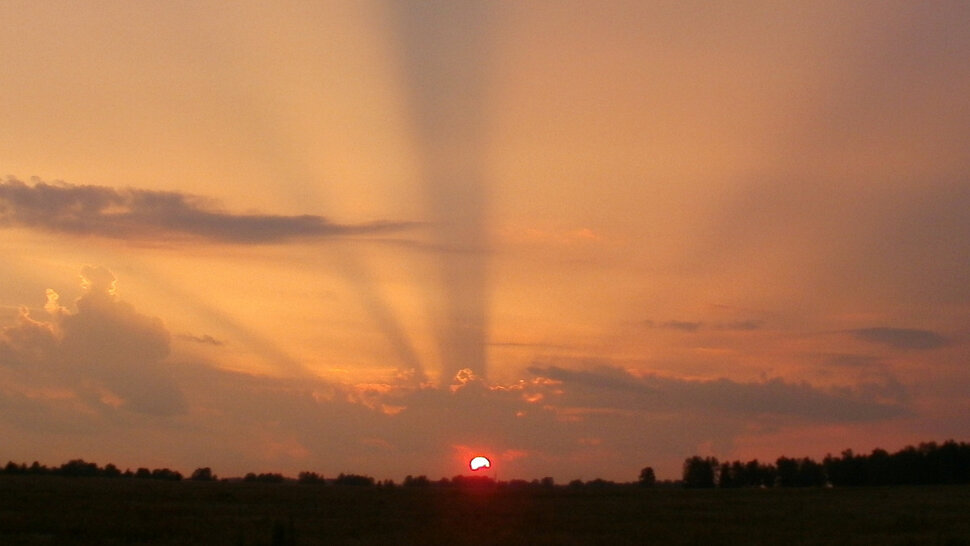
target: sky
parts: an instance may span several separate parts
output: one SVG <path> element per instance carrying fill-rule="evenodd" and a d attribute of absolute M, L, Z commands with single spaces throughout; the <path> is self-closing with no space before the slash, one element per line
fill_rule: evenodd
<path fill-rule="evenodd" d="M 57 464 L 76 458 L 125 467 L 210 468 L 221 477 L 256 472 L 358 473 L 398 480 L 409 474 L 436 478 L 465 474 L 472 455 L 490 456 L 492 477 L 635 480 L 645 465 L 671 480 L 692 454 L 744 461 L 895 449 L 924 441 L 970 438 L 970 68 L 970 3 L 954 1 L 721 2 L 555 1 L 88 2 L 0 1 L 0 177 L 0 459 Z"/>

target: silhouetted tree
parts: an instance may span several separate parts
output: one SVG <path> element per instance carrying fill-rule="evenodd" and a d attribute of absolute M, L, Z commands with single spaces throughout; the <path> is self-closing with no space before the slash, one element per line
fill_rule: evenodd
<path fill-rule="evenodd" d="M 183 477 L 180 472 L 171 470 L 167 468 L 161 469 L 154 469 L 151 473 L 151 477 L 154 479 L 169 481 L 180 481 Z"/>
<path fill-rule="evenodd" d="M 282 474 L 276 473 L 264 473 L 256 474 L 251 472 L 244 475 L 244 481 L 249 482 L 274 483 L 282 483 L 285 479 Z"/>
<path fill-rule="evenodd" d="M 86 462 L 82 459 L 75 459 L 61 465 L 62 466 L 58 469 L 58 473 L 65 476 L 80 477 L 86 477 L 97 476 L 99 473 L 99 469 L 96 463 L 90 463 Z"/>
<path fill-rule="evenodd" d="M 430 482 L 426 476 L 422 475 L 415 477 L 407 475 L 404 480 L 403 485 L 406 487 L 426 487 L 430 485 Z"/>
<path fill-rule="evenodd" d="M 717 486 L 721 488 L 732 488 L 741 487 L 743 484 L 742 480 L 735 470 L 734 464 L 741 464 L 737 462 L 733 463 L 727 462 L 723 462 L 718 469 Z"/>
<path fill-rule="evenodd" d="M 948 440 L 930 454 L 930 464 L 934 466 L 939 479 L 938 483 L 948 484 L 967 483 L 970 479 L 970 462 L 968 453 L 970 445 L 966 444 L 959 444 L 952 440 Z"/>
<path fill-rule="evenodd" d="M 372 486 L 376 483 L 373 477 L 354 474 L 346 474 L 340 473 L 334 483 L 338 485 L 367 486 Z"/>
<path fill-rule="evenodd" d="M 461 475 L 452 477 L 451 484 L 454 486 L 465 488 L 489 488 L 495 486 L 496 482 L 490 477 L 482 475 L 467 476 Z"/>
<path fill-rule="evenodd" d="M 903 449 L 890 456 L 889 461 L 890 468 L 889 473 L 892 478 L 892 484 L 914 484 L 927 483 L 925 475 L 924 462 L 923 454 L 913 446 L 908 446 Z"/>
<path fill-rule="evenodd" d="M 756 458 L 745 464 L 745 473 L 748 485 L 759 487 L 768 487 L 773 486 L 777 475 L 777 470 L 773 465 L 760 463 Z"/>
<path fill-rule="evenodd" d="M 207 467 L 201 467 L 194 470 L 189 479 L 193 481 L 213 481 L 217 478 L 213 474 L 211 468 Z"/>
<path fill-rule="evenodd" d="M 856 456 L 851 449 L 847 449 L 842 452 L 841 457 L 833 457 L 829 454 L 823 461 L 825 472 L 830 482 L 835 485 L 842 486 L 857 486 L 867 484 L 866 460 L 866 456 Z"/>
<path fill-rule="evenodd" d="M 324 477 L 315 472 L 305 471 L 298 474 L 298 483 L 305 484 L 321 484 L 325 483 Z"/>
<path fill-rule="evenodd" d="M 888 452 L 885 450 L 877 448 L 872 451 L 865 462 L 863 466 L 865 473 L 865 483 L 869 485 L 887 485 L 893 483 L 893 479 L 891 475 L 891 458 Z"/>
<path fill-rule="evenodd" d="M 739 460 L 731 462 L 725 462 L 717 468 L 717 486 L 721 488 L 760 487 L 766 487 L 775 485 L 777 471 L 774 465 L 760 463 L 756 458 L 746 463 Z"/>
<path fill-rule="evenodd" d="M 803 487 L 822 487 L 826 482 L 824 468 L 821 464 L 807 457 L 799 460 L 798 473 L 796 479 L 796 485 Z"/>
<path fill-rule="evenodd" d="M 797 484 L 798 466 L 798 461 L 793 459 L 782 456 L 776 460 L 777 477 L 776 482 L 778 486 L 785 487 L 792 487 Z"/>
<path fill-rule="evenodd" d="M 142 479 L 152 479 L 152 472 L 147 468 L 141 467 L 136 470 L 135 474 L 135 478 Z"/>
<path fill-rule="evenodd" d="M 822 465 L 809 458 L 796 459 L 785 457 L 780 457 L 776 462 L 776 468 L 777 472 L 776 481 L 777 485 L 783 487 L 798 487 L 821 486 L 825 483 L 825 473 Z"/>
<path fill-rule="evenodd" d="M 655 486 L 656 482 L 656 477 L 653 468 L 648 466 L 642 469 L 639 475 L 638 484 L 642 487 L 651 487 Z"/>
<path fill-rule="evenodd" d="M 685 460 L 683 467 L 683 481 L 684 487 L 691 488 L 713 488 L 715 485 L 715 473 L 718 466 L 718 462 L 716 458 L 712 457 L 703 458 L 698 456 L 694 456 Z"/>
<path fill-rule="evenodd" d="M 122 474 L 120 470 L 112 463 L 107 463 L 101 472 L 103 476 L 112 478 L 116 477 L 120 477 Z"/>
<path fill-rule="evenodd" d="M 849 449 L 842 452 L 841 457 L 827 456 L 823 462 L 825 473 L 831 484 L 841 486 L 874 485 L 931 484 L 970 483 L 970 445 L 949 440 L 940 445 L 935 442 L 920 443 L 917 447 L 908 446 L 897 452 L 891 454 L 882 449 L 875 449 L 868 455 L 856 455 Z"/>

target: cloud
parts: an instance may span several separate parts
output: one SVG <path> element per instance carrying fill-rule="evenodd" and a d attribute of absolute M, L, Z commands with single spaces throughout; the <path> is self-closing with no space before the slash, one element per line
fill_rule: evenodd
<path fill-rule="evenodd" d="M 216 363 L 199 362 L 196 356 L 170 354 L 170 336 L 161 320 L 138 312 L 115 295 L 116 278 L 105 268 L 85 267 L 82 272 L 86 291 L 71 309 L 63 307 L 54 291 L 48 291 L 48 320 L 37 320 L 23 309 L 14 323 L 0 330 L 0 432 L 9 446 L 50 461 L 78 457 L 126 465 L 162 465 L 189 471 L 204 464 L 225 475 L 265 469 L 292 474 L 309 469 L 325 473 L 356 472 L 399 479 L 408 473 L 451 476 L 464 471 L 469 448 L 497 455 L 503 476 L 633 480 L 645 463 L 655 467 L 666 477 L 675 477 L 684 458 L 709 445 L 720 455 L 730 453 L 735 440 L 757 428 L 866 425 L 907 415 L 898 383 L 880 387 L 878 375 L 865 384 L 830 390 L 779 380 L 748 383 L 726 379 L 704 380 L 636 374 L 606 361 L 574 361 L 554 358 L 534 364 L 523 379 L 500 384 L 467 370 L 436 387 L 399 378 L 359 385 L 330 383 L 315 377 L 267 377 L 220 369 Z M 47 455 L 53 437 L 69 452 Z"/>
<path fill-rule="evenodd" d="M 183 193 L 88 185 L 78 186 L 60 182 L 51 184 L 40 181 L 30 185 L 12 178 L 0 183 L 0 226 L 29 228 L 62 234 L 154 241 L 168 241 L 195 238 L 218 242 L 240 244 L 273 243 L 294 239 L 377 234 L 401 231 L 414 225 L 406 222 L 376 222 L 361 224 L 338 224 L 316 215 L 287 216 L 260 214 L 235 214 L 219 210 L 211 200 Z"/>
<path fill-rule="evenodd" d="M 0 367 L 15 372 L 13 379 L 33 389 L 57 389 L 69 391 L 92 408 L 115 406 L 146 414 L 169 415 L 183 412 L 185 408 L 183 396 L 163 362 L 169 353 L 170 335 L 159 319 L 140 314 L 130 304 L 116 299 L 114 275 L 105 268 L 87 266 L 82 269 L 83 285 L 86 291 L 76 302 L 76 312 L 61 306 L 56 292 L 48 290 L 45 308 L 51 315 L 51 321 L 34 320 L 24 308 L 16 324 L 0 329 Z"/>
<path fill-rule="evenodd" d="M 759 329 L 763 326 L 763 321 L 757 320 L 744 320 L 735 322 L 722 324 L 717 328 L 724 330 L 735 331 L 751 331 Z"/>
<path fill-rule="evenodd" d="M 764 322 L 757 320 L 744 320 L 732 322 L 707 324 L 699 321 L 691 321 L 673 320 L 662 322 L 658 322 L 651 320 L 647 320 L 642 323 L 649 328 L 657 328 L 673 330 L 690 333 L 695 333 L 705 329 L 728 331 L 753 331 L 761 328 Z"/>
<path fill-rule="evenodd" d="M 702 324 L 699 322 L 677 321 L 669 321 L 662 324 L 660 327 L 688 332 L 695 332 L 699 330 Z"/>
<path fill-rule="evenodd" d="M 839 368 L 860 369 L 879 366 L 882 366 L 882 360 L 877 357 L 862 355 L 839 353 L 823 354 L 817 355 L 821 358 L 824 365 Z"/>
<path fill-rule="evenodd" d="M 538 376 L 562 382 L 569 405 L 599 408 L 628 409 L 663 412 L 676 411 L 700 412 L 707 414 L 730 414 L 747 418 L 756 418 L 760 416 L 784 416 L 819 422 L 839 422 L 872 421 L 894 418 L 907 414 L 907 410 L 898 403 L 889 403 L 866 398 L 862 392 L 850 389 L 826 391 L 804 383 L 791 383 L 778 379 L 751 383 L 739 382 L 724 378 L 713 380 L 684 379 L 651 375 L 639 377 L 618 368 L 599 365 L 590 370 L 572 370 L 553 365 L 529 367 L 529 372 Z"/>
<path fill-rule="evenodd" d="M 223 346 L 225 342 L 207 334 L 201 335 L 181 334 L 177 336 L 179 339 L 192 342 L 206 345 Z"/>
<path fill-rule="evenodd" d="M 950 343 L 947 338 L 934 332 L 926 330 L 885 327 L 872 327 L 874 328 L 857 329 L 848 331 L 857 338 L 864 341 L 886 345 L 898 349 L 928 350 L 942 347 Z"/>

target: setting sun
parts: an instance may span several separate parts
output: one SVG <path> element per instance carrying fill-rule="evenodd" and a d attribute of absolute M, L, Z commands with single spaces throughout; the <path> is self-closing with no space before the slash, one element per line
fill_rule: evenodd
<path fill-rule="evenodd" d="M 491 467 L 491 463 L 489 459 L 483 456 L 476 456 L 469 461 L 469 466 L 472 471 L 476 471 L 484 469 L 487 469 Z"/>

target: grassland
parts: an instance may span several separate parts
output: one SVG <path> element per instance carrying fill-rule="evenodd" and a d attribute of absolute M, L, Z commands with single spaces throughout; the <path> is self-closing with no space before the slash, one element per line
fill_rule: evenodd
<path fill-rule="evenodd" d="M 704 490 L 617 488 L 386 488 L 252 483 L 184 482 L 43 476 L 0 476 L 0 545 L 153 544 L 259 545 L 376 544 L 723 544 L 970 545 L 970 486 L 873 488 Z"/>

